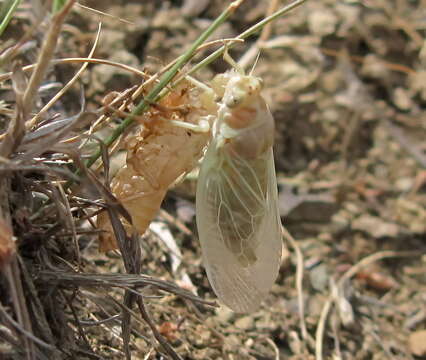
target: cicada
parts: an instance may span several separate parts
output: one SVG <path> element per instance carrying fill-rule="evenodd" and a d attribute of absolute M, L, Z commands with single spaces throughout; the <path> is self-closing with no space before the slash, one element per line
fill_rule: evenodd
<path fill-rule="evenodd" d="M 196 198 L 196 216 L 204 263 L 210 283 L 219 299 L 235 312 L 250 312 L 257 309 L 275 281 L 278 274 L 282 253 L 281 224 L 278 208 L 278 198 L 272 146 L 274 141 L 274 119 L 261 93 L 263 80 L 252 75 L 245 75 L 242 70 L 235 68 L 225 74 L 219 75 L 214 84 L 222 97 L 212 131 L 213 136 L 202 163 L 198 180 Z"/>

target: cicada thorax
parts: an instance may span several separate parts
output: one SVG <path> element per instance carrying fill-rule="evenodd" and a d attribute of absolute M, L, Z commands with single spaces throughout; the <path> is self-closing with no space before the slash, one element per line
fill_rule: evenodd
<path fill-rule="evenodd" d="M 236 154 L 246 159 L 254 159 L 260 156 L 272 146 L 274 141 L 274 121 L 265 101 L 261 95 L 262 83 L 261 79 L 252 76 L 235 74 L 230 78 L 225 91 L 219 113 L 220 120 L 218 126 L 220 126 L 220 132 L 224 138 L 226 143 L 225 151 Z"/>
<path fill-rule="evenodd" d="M 219 209 L 219 220 L 222 230 L 226 235 L 222 236 L 228 249 L 235 255 L 242 266 L 246 267 L 257 261 L 256 248 L 259 244 L 259 235 L 257 231 L 267 209 L 268 171 L 269 162 L 266 160 L 273 143 L 274 131 L 274 121 L 260 92 L 262 85 L 260 79 L 250 76 L 235 75 L 230 78 L 226 88 L 219 113 L 219 125 L 220 140 L 218 144 L 221 148 L 219 152 L 221 159 L 221 170 L 226 183 L 222 187 L 223 195 L 228 200 Z"/>

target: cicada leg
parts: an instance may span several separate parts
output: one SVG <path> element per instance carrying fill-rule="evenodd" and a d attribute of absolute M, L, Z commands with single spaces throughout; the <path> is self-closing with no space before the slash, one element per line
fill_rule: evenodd
<path fill-rule="evenodd" d="M 208 115 L 204 117 L 201 117 L 198 125 L 177 120 L 170 120 L 170 123 L 179 127 L 200 133 L 206 133 L 210 131 L 212 120 L 214 116 Z"/>
<path fill-rule="evenodd" d="M 223 59 L 233 68 L 241 75 L 245 75 L 245 72 L 243 68 L 230 56 L 227 43 L 225 43 L 225 46 L 223 55 Z"/>

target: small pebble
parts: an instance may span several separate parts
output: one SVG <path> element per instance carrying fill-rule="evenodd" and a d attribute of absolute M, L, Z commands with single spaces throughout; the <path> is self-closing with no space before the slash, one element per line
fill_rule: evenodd
<path fill-rule="evenodd" d="M 240 329 L 243 330 L 245 330 L 252 329 L 254 324 L 253 318 L 250 316 L 245 316 L 241 318 L 240 318 L 235 321 L 235 326 Z"/>

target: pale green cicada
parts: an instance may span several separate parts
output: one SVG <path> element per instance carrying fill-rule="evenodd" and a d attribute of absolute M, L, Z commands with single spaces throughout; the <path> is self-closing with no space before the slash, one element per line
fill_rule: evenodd
<path fill-rule="evenodd" d="M 197 224 L 205 266 L 210 283 L 219 299 L 235 312 L 250 312 L 256 310 L 272 286 L 278 274 L 282 249 L 280 216 L 278 211 L 276 179 L 273 156 L 274 120 L 265 100 L 261 97 L 262 79 L 249 75 L 244 75 L 242 71 L 233 70 L 220 76 L 223 97 L 213 127 L 213 137 L 202 163 L 198 180 L 196 199 Z"/>

